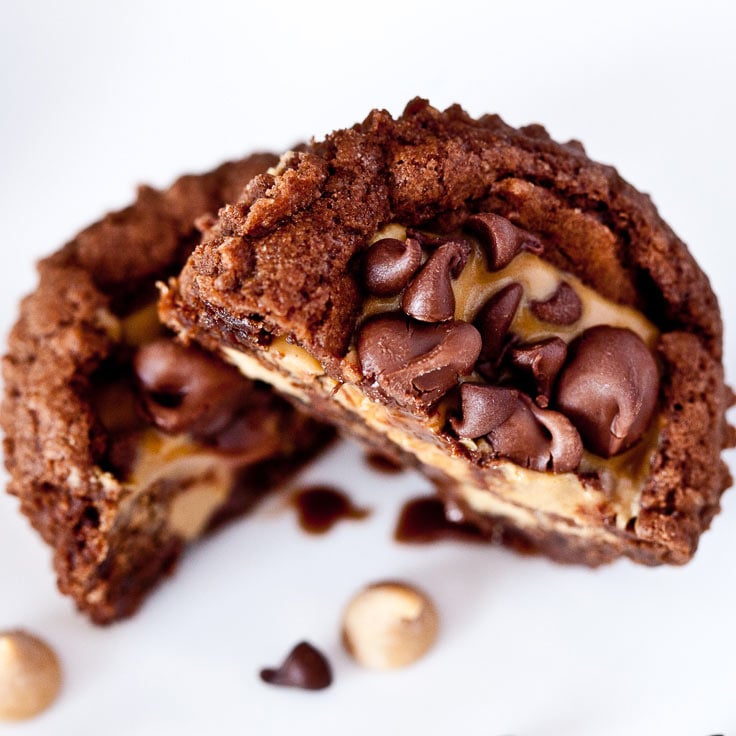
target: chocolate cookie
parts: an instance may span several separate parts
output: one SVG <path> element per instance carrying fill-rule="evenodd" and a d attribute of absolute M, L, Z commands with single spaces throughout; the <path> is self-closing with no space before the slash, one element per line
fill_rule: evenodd
<path fill-rule="evenodd" d="M 6 464 L 11 476 L 9 491 L 20 499 L 21 508 L 53 550 L 59 588 L 98 624 L 131 615 L 160 578 L 172 571 L 186 543 L 250 508 L 262 494 L 293 472 L 329 438 L 331 430 L 300 414 L 263 384 L 251 381 L 203 351 L 178 345 L 157 319 L 155 281 L 177 272 L 199 237 L 194 220 L 237 198 L 246 182 L 276 161 L 265 153 L 224 165 L 205 175 L 180 177 L 166 192 L 142 186 L 134 205 L 108 216 L 80 233 L 72 242 L 39 264 L 40 282 L 37 291 L 23 301 L 3 365 L 5 394 L 0 417 L 5 437 Z"/>
<path fill-rule="evenodd" d="M 686 247 L 659 216 L 651 201 L 620 178 L 614 169 L 588 160 L 580 143 L 557 144 L 538 124 L 515 130 L 493 115 L 473 120 L 456 105 L 441 113 L 417 98 L 398 119 L 374 110 L 364 122 L 283 157 L 275 173 L 255 178 L 240 199 L 225 207 L 162 300 L 166 320 L 186 341 L 197 340 L 236 363 L 246 375 L 266 381 L 377 448 L 388 449 L 421 466 L 452 504 L 493 538 L 529 544 L 556 558 L 595 565 L 623 555 L 647 564 L 687 562 L 716 511 L 730 477 L 719 453 L 735 440 L 724 414 L 732 398 L 724 384 L 721 357 L 722 327 L 716 297 Z"/>

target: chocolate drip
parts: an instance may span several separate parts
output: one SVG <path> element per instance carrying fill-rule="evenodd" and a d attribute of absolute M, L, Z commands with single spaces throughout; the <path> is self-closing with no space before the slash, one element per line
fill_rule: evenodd
<path fill-rule="evenodd" d="M 346 494 L 334 488 L 327 486 L 312 486 L 296 491 L 293 495 L 291 500 L 299 515 L 299 523 L 301 528 L 308 533 L 318 535 L 326 533 L 338 522 L 345 519 L 360 520 L 365 518 L 370 514 L 370 510 L 354 505 Z"/>

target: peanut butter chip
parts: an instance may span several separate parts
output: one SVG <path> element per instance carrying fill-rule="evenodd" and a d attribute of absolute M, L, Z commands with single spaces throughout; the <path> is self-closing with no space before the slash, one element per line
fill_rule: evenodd
<path fill-rule="evenodd" d="M 343 640 L 347 650 L 359 664 L 372 669 L 391 669 L 409 665 L 424 655 L 435 643 L 439 628 L 439 620 L 436 608 L 426 594 L 410 585 L 397 582 L 382 582 L 369 586 L 355 596 L 347 606 L 343 620 Z"/>
<path fill-rule="evenodd" d="M 0 632 L 0 720 L 17 721 L 34 717 L 49 707 L 57 697 L 61 686 L 62 675 L 58 658 L 50 647 L 44 642 L 31 634 L 19 630 Z"/>

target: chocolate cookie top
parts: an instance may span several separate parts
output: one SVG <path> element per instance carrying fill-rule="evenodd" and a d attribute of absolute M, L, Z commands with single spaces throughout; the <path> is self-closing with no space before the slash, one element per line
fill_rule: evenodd
<path fill-rule="evenodd" d="M 579 278 L 607 298 L 639 309 L 664 332 L 682 330 L 698 336 L 713 357 L 720 360 L 722 328 L 716 299 L 705 276 L 678 237 L 660 217 L 650 199 L 626 183 L 613 168 L 588 160 L 580 143 L 557 144 L 538 124 L 515 130 L 493 115 L 474 120 L 456 105 L 441 113 L 417 98 L 397 120 L 384 111 L 373 111 L 363 123 L 334 133 L 305 151 L 284 156 L 276 177 L 269 174 L 255 178 L 239 201 L 227 206 L 183 272 L 179 287 L 191 305 L 198 301 L 204 312 L 225 314 L 232 342 L 266 340 L 270 335 L 287 334 L 296 338 L 330 369 L 347 349 L 365 293 L 357 277 L 359 255 L 382 226 L 393 221 L 441 232 L 451 230 L 477 212 L 495 212 L 544 240 L 546 260 Z"/>
<path fill-rule="evenodd" d="M 644 427 L 658 422 L 653 454 L 637 497 L 638 514 L 626 528 L 632 545 L 642 544 L 641 560 L 683 562 L 691 556 L 731 480 L 719 453 L 735 440 L 724 414 L 731 399 L 723 382 L 721 317 L 707 278 L 648 198 L 623 180 L 613 168 L 590 161 L 577 141 L 558 145 L 538 124 L 515 130 L 493 115 L 474 120 L 456 105 L 441 113 L 418 98 L 395 120 L 385 111 L 373 111 L 364 122 L 283 157 L 277 169 L 252 181 L 239 201 L 225 207 L 163 299 L 170 323 L 187 339 L 193 337 L 211 347 L 255 348 L 280 338 L 304 347 L 336 382 L 357 382 L 368 397 L 419 414 L 432 412 L 437 400 L 460 382 L 461 419 L 449 424 L 461 441 L 483 435 L 497 454 L 529 467 L 565 472 L 576 469 L 583 447 L 608 458 L 639 442 Z M 646 347 L 624 331 L 590 331 L 568 347 L 552 340 L 510 346 L 505 334 L 523 295 L 515 283 L 502 287 L 479 311 L 458 319 L 454 288 L 469 258 L 461 234 L 470 232 L 483 246 L 487 271 L 496 272 L 526 258 L 540 258 L 564 274 L 555 292 L 531 302 L 529 312 L 559 335 L 580 321 L 583 308 L 569 278 L 614 304 L 647 316 Z M 461 383 L 473 369 L 483 377 L 493 376 L 501 359 L 530 387 L 527 395 Z M 592 389 L 600 376 L 609 378 L 617 407 L 623 399 L 623 416 L 611 424 L 611 396 Z M 590 356 L 612 340 L 626 359 L 602 362 Z M 450 439 L 451 453 L 463 454 L 467 444 Z M 517 453 L 519 435 L 534 452 Z M 371 300 L 385 306 L 368 314 Z M 550 405 L 567 413 L 567 418 L 545 408 Z M 356 377 L 354 348 L 360 370 Z"/>
<path fill-rule="evenodd" d="M 134 203 L 85 229 L 63 248 L 39 263 L 39 288 L 21 303 L 19 318 L 9 337 L 8 352 L 3 361 L 4 393 L 0 421 L 4 433 L 5 462 L 10 475 L 9 492 L 19 497 L 22 510 L 55 551 L 54 559 L 60 590 L 73 596 L 79 606 L 100 622 L 133 612 L 148 587 L 175 562 L 177 542 L 166 540 L 166 547 L 155 548 L 162 539 L 120 539 L 120 549 L 111 549 L 111 540 L 120 504 L 127 494 L 121 479 L 99 467 L 108 463 L 109 440 L 94 402 L 92 376 L 117 348 L 121 318 L 147 301 L 155 299 L 155 280 L 177 272 L 199 236 L 194 221 L 204 213 L 215 213 L 224 201 L 237 198 L 246 182 L 275 162 L 274 156 L 262 154 L 224 165 L 205 175 L 181 177 L 165 192 L 142 186 Z M 149 567 L 126 568 L 135 554 L 145 555 L 148 544 Z M 242 386 L 249 383 L 235 376 Z"/>

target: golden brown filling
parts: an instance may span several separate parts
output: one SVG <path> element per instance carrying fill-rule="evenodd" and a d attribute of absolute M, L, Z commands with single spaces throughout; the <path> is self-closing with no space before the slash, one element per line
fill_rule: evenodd
<path fill-rule="evenodd" d="M 279 448 L 278 422 L 268 406 L 259 404 L 251 383 L 245 380 L 233 369 L 194 348 L 184 348 L 168 337 L 158 319 L 156 305 L 151 304 L 110 325 L 110 334 L 117 344 L 112 357 L 93 380 L 93 406 L 107 438 L 107 453 L 102 465 L 122 482 L 126 495 L 118 516 L 118 524 L 145 524 L 156 506 L 154 517 L 163 511 L 169 531 L 187 540 L 200 536 L 213 515 L 227 500 L 234 487 L 238 469 L 273 455 Z"/>

